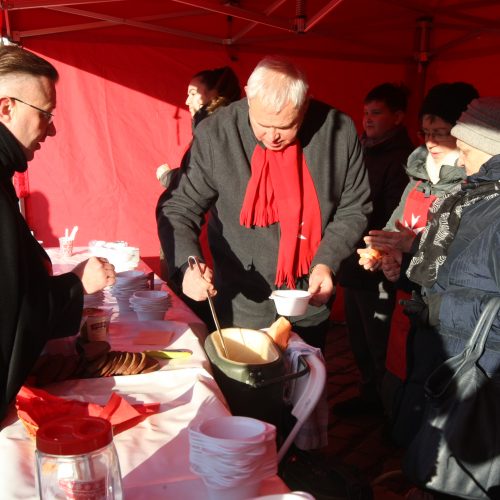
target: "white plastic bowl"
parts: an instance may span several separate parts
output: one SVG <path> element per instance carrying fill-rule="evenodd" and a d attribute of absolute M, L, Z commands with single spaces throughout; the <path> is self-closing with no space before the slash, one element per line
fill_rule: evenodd
<path fill-rule="evenodd" d="M 254 497 L 249 500 L 301 500 L 299 499 L 306 500 L 314 500 L 314 497 L 310 494 L 306 492 L 298 491 L 288 493 L 276 494 Z"/>
<path fill-rule="evenodd" d="M 141 290 L 133 293 L 133 298 L 143 300 L 164 300 L 168 299 L 169 295 L 168 291 L 156 290 Z"/>
<path fill-rule="evenodd" d="M 165 315 L 165 311 L 143 311 L 135 310 L 136 314 L 139 321 L 159 320 L 163 320 Z"/>
<path fill-rule="evenodd" d="M 271 293 L 270 299 L 274 300 L 276 309 L 278 314 L 284 316 L 297 316 L 305 314 L 311 295 L 309 292 L 302 290 L 276 290 Z"/>

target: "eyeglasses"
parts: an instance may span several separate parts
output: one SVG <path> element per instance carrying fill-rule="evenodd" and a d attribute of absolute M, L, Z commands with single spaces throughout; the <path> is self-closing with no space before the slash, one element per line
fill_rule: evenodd
<path fill-rule="evenodd" d="M 14 97 L 8 97 L 11 99 L 17 101 L 26 105 L 36 110 L 41 113 L 48 122 L 49 124 L 52 123 L 52 122 L 54 118 L 54 114 L 48 111 L 28 103 L 18 98 Z"/>
<path fill-rule="evenodd" d="M 417 134 L 422 139 L 426 141 L 430 139 L 434 140 L 435 141 L 443 141 L 447 140 L 452 137 L 450 131 L 446 132 L 434 131 L 419 130 Z"/>

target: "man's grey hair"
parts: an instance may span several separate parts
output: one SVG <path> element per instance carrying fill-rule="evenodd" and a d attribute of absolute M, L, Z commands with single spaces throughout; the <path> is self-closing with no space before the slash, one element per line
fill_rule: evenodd
<path fill-rule="evenodd" d="M 300 110 L 306 101 L 309 86 L 306 78 L 302 71 L 289 61 L 285 59 L 273 56 L 269 56 L 260 61 L 248 79 L 246 90 L 247 96 L 250 100 L 256 97 L 271 111 L 275 112 L 279 112 L 290 102 L 296 108 Z"/>

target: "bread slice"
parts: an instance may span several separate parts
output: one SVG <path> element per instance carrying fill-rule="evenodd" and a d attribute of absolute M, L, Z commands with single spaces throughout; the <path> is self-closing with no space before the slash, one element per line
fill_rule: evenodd
<path fill-rule="evenodd" d="M 155 359 L 151 357 L 146 355 L 146 363 L 144 367 L 141 371 L 140 373 L 144 373 L 142 374 L 153 372 L 153 371 L 157 371 L 160 367 L 160 366 L 159 362 Z"/>
<path fill-rule="evenodd" d="M 284 317 L 280 316 L 268 329 L 268 334 L 279 347 L 284 351 L 287 347 L 292 328 L 291 323 Z"/>

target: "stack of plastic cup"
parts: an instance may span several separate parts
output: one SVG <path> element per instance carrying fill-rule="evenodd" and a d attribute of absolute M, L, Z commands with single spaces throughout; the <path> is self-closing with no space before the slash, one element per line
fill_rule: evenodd
<path fill-rule="evenodd" d="M 63 257 L 70 257 L 73 255 L 73 251 L 74 239 L 69 237 L 70 236 L 64 236 L 59 238 L 60 251 L 60 255 Z"/>
<path fill-rule="evenodd" d="M 111 287 L 110 292 L 117 300 L 119 311 L 122 312 L 131 311 L 129 300 L 133 293 L 140 290 L 147 290 L 148 286 L 147 275 L 141 271 L 130 270 L 116 273 L 116 279 L 115 284 Z"/>
<path fill-rule="evenodd" d="M 277 473 L 276 428 L 272 425 L 253 418 L 237 416 L 226 416 L 224 417 L 215 417 L 194 425 L 189 429 L 190 443 L 190 458 L 191 470 L 201 477 L 206 486 L 209 500 L 243 500 L 256 496 L 259 492 L 261 481 Z"/>
<path fill-rule="evenodd" d="M 129 300 L 130 306 L 136 313 L 139 320 L 143 321 L 148 320 L 160 320 L 164 319 L 165 314 L 171 304 L 171 297 L 167 291 L 155 290 L 142 290 L 133 293 Z"/>

